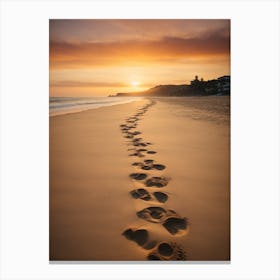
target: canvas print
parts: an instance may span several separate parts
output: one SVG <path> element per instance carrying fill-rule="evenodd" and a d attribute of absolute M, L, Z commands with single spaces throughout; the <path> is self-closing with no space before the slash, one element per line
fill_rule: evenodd
<path fill-rule="evenodd" d="M 49 24 L 49 157 L 49 261 L 142 261 L 150 262 L 230 261 L 230 39 L 230 19 L 80 19 L 50 19 Z"/>

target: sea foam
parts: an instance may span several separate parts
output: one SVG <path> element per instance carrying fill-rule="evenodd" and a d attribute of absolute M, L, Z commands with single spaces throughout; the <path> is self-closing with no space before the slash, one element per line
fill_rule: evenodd
<path fill-rule="evenodd" d="M 49 102 L 49 112 L 50 116 L 62 115 L 63 114 L 74 113 L 83 111 L 102 107 L 128 103 L 134 101 L 140 100 L 142 97 L 50 97 Z"/>

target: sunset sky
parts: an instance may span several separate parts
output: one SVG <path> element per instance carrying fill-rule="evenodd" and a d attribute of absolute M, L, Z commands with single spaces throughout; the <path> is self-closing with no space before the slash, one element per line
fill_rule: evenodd
<path fill-rule="evenodd" d="M 50 96 L 105 96 L 119 92 L 141 91 L 160 84 L 187 84 L 197 75 L 207 80 L 230 74 L 230 20 L 225 20 L 50 20 Z"/>

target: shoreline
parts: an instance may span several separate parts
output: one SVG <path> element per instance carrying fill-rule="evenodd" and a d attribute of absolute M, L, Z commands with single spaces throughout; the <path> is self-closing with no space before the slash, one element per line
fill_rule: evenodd
<path fill-rule="evenodd" d="M 51 107 L 49 104 L 49 117 L 83 112 L 83 111 L 87 111 L 92 109 L 96 109 L 104 107 L 110 107 L 116 105 L 126 104 L 132 102 L 133 102 L 144 99 L 140 97 L 118 97 L 119 103 L 109 102 L 108 99 L 112 100 L 112 101 L 117 99 L 112 99 L 109 97 L 100 97 L 96 96 L 98 97 L 51 97 L 50 100 L 50 105 L 52 99 L 57 101 L 52 101 L 55 103 L 55 102 L 59 103 L 59 107 L 57 104 L 57 107 Z M 67 103 L 67 101 L 72 101 L 72 102 L 71 104 Z M 64 100 L 64 106 L 62 105 L 63 103 L 63 98 Z M 100 103 L 100 101 L 103 101 L 103 104 Z M 77 102 L 73 103 L 75 101 Z"/>
<path fill-rule="evenodd" d="M 184 250 L 186 257 L 178 260 L 203 261 L 219 261 L 230 260 L 229 201 L 229 125 L 222 122 L 217 123 L 204 119 L 193 119 L 186 104 L 182 104 L 182 99 L 175 104 L 155 98 L 150 98 L 157 103 L 145 110 L 145 106 L 151 102 L 147 99 L 110 107 L 104 107 L 72 114 L 50 117 L 50 261 L 86 260 L 99 261 L 136 261 L 145 260 L 150 255 L 169 260 L 176 260 L 174 252 L 178 255 Z M 133 152 L 129 143 L 139 135 L 122 139 L 119 125 L 125 125 L 125 119 L 133 126 L 137 121 L 137 127 L 132 130 L 141 132 L 141 137 L 152 144 L 148 150 L 155 150 L 154 155 L 141 151 L 144 157 L 130 156 Z M 154 206 L 152 216 L 163 215 L 162 222 L 155 223 L 146 218 L 142 219 L 140 211 Z M 154 176 L 168 178 L 168 182 L 157 181 L 165 186 L 158 188 L 147 186 L 147 179 Z M 151 170 L 143 170 L 141 165 L 132 165 L 145 159 L 154 160 Z M 146 190 L 153 199 L 145 200 L 135 193 L 133 197 L 131 192 L 141 188 Z M 174 230 L 174 219 L 169 219 L 175 215 L 170 210 L 176 212 L 178 232 L 171 234 Z M 162 242 L 169 245 L 161 246 L 161 253 L 166 254 L 173 250 L 172 256 L 166 257 L 159 255 L 159 246 Z M 139 172 L 148 175 L 146 179 L 139 179 L 130 176 Z M 144 115 L 135 116 L 140 120 L 129 119 L 139 112 L 139 108 L 144 108 Z M 144 240 L 135 238 L 135 232 L 141 228 Z M 155 248 L 146 248 L 153 245 L 147 240 L 156 242 Z M 190 222 L 184 226 L 183 218 Z M 143 217 L 151 214 L 144 211 Z M 157 200 L 154 193 L 160 193 Z M 155 166 L 161 168 L 165 169 L 155 170 Z M 125 136 L 130 131 L 125 129 Z M 161 209 L 168 210 L 163 214 Z M 169 223 L 164 227 L 168 218 Z M 147 232 L 149 238 L 145 237 Z"/>
<path fill-rule="evenodd" d="M 53 112 L 49 111 L 49 117 L 53 117 L 55 116 L 71 114 L 75 113 L 79 113 L 90 110 L 106 107 L 110 107 L 112 106 L 125 104 L 133 102 L 140 100 L 148 99 L 149 100 L 159 100 L 166 101 L 174 103 L 175 100 L 175 102 L 178 100 L 184 101 L 186 99 L 192 100 L 194 99 L 199 100 L 200 98 L 203 99 L 210 99 L 221 98 L 228 99 L 231 97 L 228 95 L 211 95 L 207 96 L 157 96 L 152 96 L 148 97 L 144 96 L 136 97 L 116 97 L 120 99 L 130 98 L 134 98 L 137 100 L 131 100 L 123 103 L 109 104 L 101 105 L 97 105 L 97 107 L 87 108 L 81 109 L 75 108 L 77 109 L 72 109 L 72 111 L 64 112 Z M 114 96 L 110 96 L 108 97 L 103 97 L 106 98 L 111 98 Z M 102 97 L 92 97 L 95 98 L 104 98 Z M 81 97 L 84 98 L 92 98 L 90 97 Z M 56 98 L 58 97 L 54 97 L 52 98 Z M 66 97 L 64 98 L 68 98 L 70 97 Z M 77 97 L 72 97 L 75 98 Z"/>

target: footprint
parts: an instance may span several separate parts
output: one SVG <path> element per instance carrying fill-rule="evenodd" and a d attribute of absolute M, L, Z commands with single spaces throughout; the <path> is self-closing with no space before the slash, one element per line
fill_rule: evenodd
<path fill-rule="evenodd" d="M 142 173 L 133 173 L 129 175 L 130 177 L 131 178 L 137 180 L 143 180 L 148 176 L 146 174 Z"/>
<path fill-rule="evenodd" d="M 129 240 L 135 241 L 139 246 L 143 246 L 148 240 L 148 231 L 144 229 L 141 229 L 133 231 L 133 230 L 129 228 L 130 229 L 125 230 L 122 234 L 123 235 Z"/>
<path fill-rule="evenodd" d="M 188 225 L 188 220 L 185 218 L 181 218 L 175 211 L 171 210 L 165 210 L 164 208 L 160 207 L 147 207 L 142 210 L 137 212 L 136 214 L 138 217 L 150 222 L 155 223 L 162 223 L 162 224 L 168 232 L 174 235 L 181 231 L 186 229 Z"/>
<path fill-rule="evenodd" d="M 148 261 L 149 260 L 162 260 L 157 254 L 151 253 L 147 256 Z"/>
<path fill-rule="evenodd" d="M 121 124 L 120 127 L 123 128 L 127 127 L 127 125 L 125 124 Z"/>
<path fill-rule="evenodd" d="M 136 162 L 132 163 L 132 166 L 142 166 L 144 164 L 141 162 Z"/>
<path fill-rule="evenodd" d="M 156 192 L 152 193 L 152 195 L 146 190 L 142 188 L 137 189 L 133 190 L 130 193 L 133 198 L 136 199 L 141 199 L 145 201 L 151 201 L 153 198 L 158 201 L 159 202 L 163 203 L 167 201 L 168 197 L 168 195 L 164 193 L 160 192 Z M 153 194 L 153 197 L 152 196 Z"/>
<path fill-rule="evenodd" d="M 168 213 L 165 209 L 161 207 L 157 207 L 153 206 L 153 207 L 144 208 L 144 209 L 137 212 L 136 214 L 138 217 L 150 222 L 157 223 L 163 222 L 165 217 L 167 217 Z"/>
<path fill-rule="evenodd" d="M 159 243 L 158 249 L 158 253 L 163 256 L 168 257 L 169 257 L 173 254 L 174 250 L 168 243 L 161 243 L 160 245 Z"/>
<path fill-rule="evenodd" d="M 132 145 L 136 147 L 140 146 L 141 145 L 137 142 L 134 142 Z"/>
<path fill-rule="evenodd" d="M 150 196 L 149 192 L 144 189 L 136 189 L 138 190 L 134 190 L 130 192 L 131 196 L 136 199 L 140 198 L 141 199 L 145 201 L 148 201 L 152 199 L 151 194 Z"/>
<path fill-rule="evenodd" d="M 134 164 L 132 165 L 137 166 L 144 170 L 149 170 L 153 169 L 158 170 L 164 170 L 166 167 L 164 165 L 160 164 L 153 164 L 154 160 L 150 160 L 150 159 L 148 160 L 144 160 L 144 163 L 139 162 L 136 164 Z M 137 149 L 136 152 L 141 152 L 139 153 L 146 151 L 146 149 Z M 130 149 L 128 150 L 132 150 L 134 149 Z"/>
<path fill-rule="evenodd" d="M 150 169 L 163 170 L 166 168 L 164 165 L 158 164 L 152 164 L 147 166 L 151 167 L 150 168 Z"/>
<path fill-rule="evenodd" d="M 149 241 L 149 234 L 147 230 L 145 229 L 140 229 L 134 230 L 130 228 L 126 230 L 121 234 L 124 236 L 129 240 L 133 241 L 143 248 L 149 250 L 153 249 L 157 244 L 157 242 L 155 241 Z"/>
<path fill-rule="evenodd" d="M 124 130 L 128 128 L 128 126 L 126 125 L 120 125 L 121 130 Z"/>
<path fill-rule="evenodd" d="M 147 151 L 147 154 L 156 154 L 158 152 L 154 151 Z"/>
<path fill-rule="evenodd" d="M 153 194 L 158 201 L 162 203 L 166 202 L 168 199 L 168 195 L 162 192 L 154 192 Z"/>
<path fill-rule="evenodd" d="M 139 146 L 146 147 L 148 145 L 145 143 L 139 143 Z"/>
<path fill-rule="evenodd" d="M 140 148 L 142 149 L 137 149 L 137 151 L 142 152 L 144 152 L 148 150 L 146 149 Z"/>
<path fill-rule="evenodd" d="M 160 188 L 166 186 L 168 183 L 168 179 L 164 177 L 153 177 L 146 180 L 145 185 L 148 187 L 156 187 Z"/>
<path fill-rule="evenodd" d="M 141 138 L 137 137 L 139 138 L 135 138 L 134 137 L 133 142 L 138 142 L 142 140 L 142 138 Z"/>
<path fill-rule="evenodd" d="M 133 129 L 135 129 L 135 126 L 128 126 L 121 129 L 125 132 L 127 131 L 127 132 Z"/>
<path fill-rule="evenodd" d="M 167 231 L 173 235 L 177 234 L 180 230 L 185 230 L 187 228 L 188 224 L 188 220 L 186 218 L 174 217 L 170 217 L 168 218 L 167 218 L 163 224 L 163 225 L 167 230 Z"/>
<path fill-rule="evenodd" d="M 146 170 L 151 170 L 153 168 L 151 166 L 145 165 L 141 167 L 141 169 Z"/>
<path fill-rule="evenodd" d="M 140 141 L 142 140 L 138 140 L 134 141 L 135 137 L 132 141 L 132 145 L 136 146 L 140 146 L 144 147 L 148 145 L 147 144 L 142 142 Z M 142 139 L 141 137 L 140 139 Z"/>
<path fill-rule="evenodd" d="M 136 152 L 129 155 L 130 156 L 143 157 L 145 156 L 139 152 Z"/>
<path fill-rule="evenodd" d="M 166 167 L 164 165 L 160 164 L 153 164 L 152 167 L 153 169 L 160 170 L 164 170 Z"/>
<path fill-rule="evenodd" d="M 133 131 L 135 132 L 130 132 L 131 134 L 135 136 L 141 134 L 141 132 L 139 131 Z"/>
<path fill-rule="evenodd" d="M 174 242 L 169 242 L 171 243 L 165 242 L 161 242 L 156 248 L 156 249 L 151 252 L 147 257 L 148 260 L 185 260 L 187 259 L 186 254 L 182 247 L 178 244 Z"/>
<path fill-rule="evenodd" d="M 124 133 L 133 137 L 134 137 L 134 134 L 132 132 L 128 131 L 126 132 L 124 132 Z"/>

